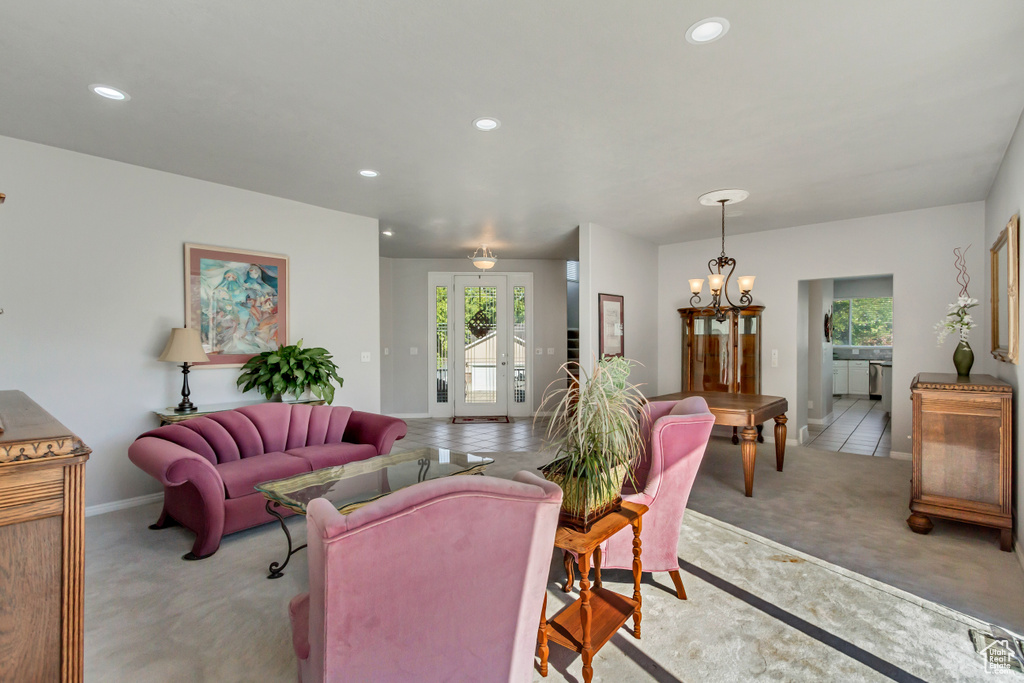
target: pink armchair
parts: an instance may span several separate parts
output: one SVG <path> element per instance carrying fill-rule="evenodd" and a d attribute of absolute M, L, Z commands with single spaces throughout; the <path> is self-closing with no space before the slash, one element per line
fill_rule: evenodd
<path fill-rule="evenodd" d="M 164 507 L 152 530 L 178 523 L 196 534 L 195 544 L 184 560 L 205 559 L 217 550 L 224 535 L 275 520 L 265 509 L 266 499 L 253 488 L 259 483 L 389 453 L 395 440 L 403 438 L 408 428 L 403 420 L 382 415 L 357 411 L 349 407 L 278 403 L 265 403 L 196 417 L 142 434 L 128 449 L 129 460 L 164 485 Z"/>
<path fill-rule="evenodd" d="M 289 606 L 300 683 L 354 681 L 396 682 L 403 681 L 532 681 L 537 634 L 562 495 L 559 486 L 522 471 L 512 480 L 474 476 L 457 476 L 419 483 L 373 502 L 344 517 L 324 498 L 309 503 L 307 519 L 310 592 L 294 597 Z"/>
<path fill-rule="evenodd" d="M 644 571 L 670 573 L 679 599 L 687 599 L 679 572 L 678 557 L 679 533 L 688 498 L 714 424 L 714 418 L 702 397 L 690 397 L 678 402 L 670 401 L 649 403 L 646 408 L 650 419 L 644 421 L 645 454 L 635 471 L 637 493 L 627 481 L 623 491 L 623 500 L 647 505 L 650 510 L 643 516 L 642 533 L 642 563 Z M 595 554 L 595 576 L 599 580 L 601 568 L 630 569 L 632 565 L 632 529 L 628 527 L 610 538 Z M 567 581 L 562 590 L 569 592 L 573 584 L 572 557 L 566 553 L 565 562 Z"/>

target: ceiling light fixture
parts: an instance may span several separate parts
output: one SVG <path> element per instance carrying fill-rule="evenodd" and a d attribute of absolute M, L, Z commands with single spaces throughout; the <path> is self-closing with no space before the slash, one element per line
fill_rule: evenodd
<path fill-rule="evenodd" d="M 474 120 L 473 124 L 478 130 L 487 132 L 495 130 L 500 127 L 501 123 L 498 119 L 490 117 L 482 117 Z"/>
<path fill-rule="evenodd" d="M 371 169 L 361 169 L 359 172 L 360 175 L 367 178 L 374 178 L 379 176 L 379 172 L 375 170 Z"/>
<path fill-rule="evenodd" d="M 474 253 L 473 255 L 469 257 L 473 262 L 474 266 L 482 270 L 488 270 L 494 267 L 496 260 L 495 254 L 488 249 L 487 246 L 482 244 Z"/>
<path fill-rule="evenodd" d="M 713 309 L 717 322 L 724 322 L 730 312 L 739 312 L 742 307 L 749 306 L 753 301 L 751 294 L 755 276 L 739 276 L 737 280 L 741 294 L 738 306 L 732 302 L 728 294 L 728 285 L 736 265 L 736 260 L 725 254 L 725 205 L 744 201 L 749 195 L 748 191 L 736 189 L 726 189 L 707 193 L 699 197 L 700 204 L 707 206 L 721 204 L 721 225 L 722 245 L 720 257 L 710 259 L 708 263 L 709 271 L 708 281 L 711 292 L 711 301 L 705 309 Z M 690 301 L 691 307 L 700 302 L 704 278 L 689 279 L 692 295 Z M 723 296 L 728 305 L 723 307 L 722 302 Z M 723 274 L 723 268 L 729 268 L 728 272 Z"/>
<path fill-rule="evenodd" d="M 728 20 L 720 17 L 712 17 L 697 22 L 691 26 L 686 33 L 686 40 L 692 44 L 704 44 L 718 40 L 726 34 L 730 27 Z"/>
<path fill-rule="evenodd" d="M 384 230 L 383 230 L 381 234 L 386 237 L 390 237 L 394 234 L 392 230 L 388 229 Z"/>
<path fill-rule="evenodd" d="M 125 92 L 107 85 L 99 84 L 94 84 L 89 86 L 92 92 L 105 98 L 118 101 L 126 101 L 130 99 L 130 96 Z"/>

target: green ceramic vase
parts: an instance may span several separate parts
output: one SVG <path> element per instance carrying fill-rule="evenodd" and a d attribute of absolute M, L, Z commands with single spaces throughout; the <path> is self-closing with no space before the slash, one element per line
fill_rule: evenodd
<path fill-rule="evenodd" d="M 958 376 L 963 377 L 969 377 L 970 370 L 974 361 L 974 354 L 968 342 L 960 340 L 956 348 L 953 357 L 953 361 L 957 371 Z"/>

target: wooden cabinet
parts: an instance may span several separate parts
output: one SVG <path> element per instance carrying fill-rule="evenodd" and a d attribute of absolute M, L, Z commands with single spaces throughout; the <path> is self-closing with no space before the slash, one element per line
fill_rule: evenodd
<path fill-rule="evenodd" d="M 764 306 L 748 306 L 737 313 L 730 311 L 725 321 L 717 322 L 713 310 L 701 308 L 678 308 L 682 321 L 683 342 L 682 355 L 682 392 L 711 391 L 750 394 L 761 394 L 761 314 Z"/>
<path fill-rule="evenodd" d="M 90 451 L 78 438 L 20 391 L 0 391 L 0 572 L 0 682 L 48 681 L 81 682 L 83 677 L 84 537 L 84 470 Z"/>
<path fill-rule="evenodd" d="M 928 533 L 932 528 L 931 516 L 996 528 L 1001 531 L 1000 546 L 1003 551 L 1012 550 L 1012 386 L 989 375 L 973 375 L 969 378 L 959 378 L 954 374 L 922 374 L 916 376 L 911 386 L 913 406 L 913 468 L 909 526 L 916 533 Z"/>

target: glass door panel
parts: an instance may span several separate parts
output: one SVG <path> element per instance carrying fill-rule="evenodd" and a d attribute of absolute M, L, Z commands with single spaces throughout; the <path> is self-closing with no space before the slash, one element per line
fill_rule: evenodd
<path fill-rule="evenodd" d="M 455 348 L 449 367 L 454 371 L 455 411 L 456 416 L 489 415 L 505 415 L 507 411 L 508 380 L 507 319 L 505 278 L 500 276 L 455 276 L 454 299 L 451 310 L 459 316 L 450 340 Z"/>

